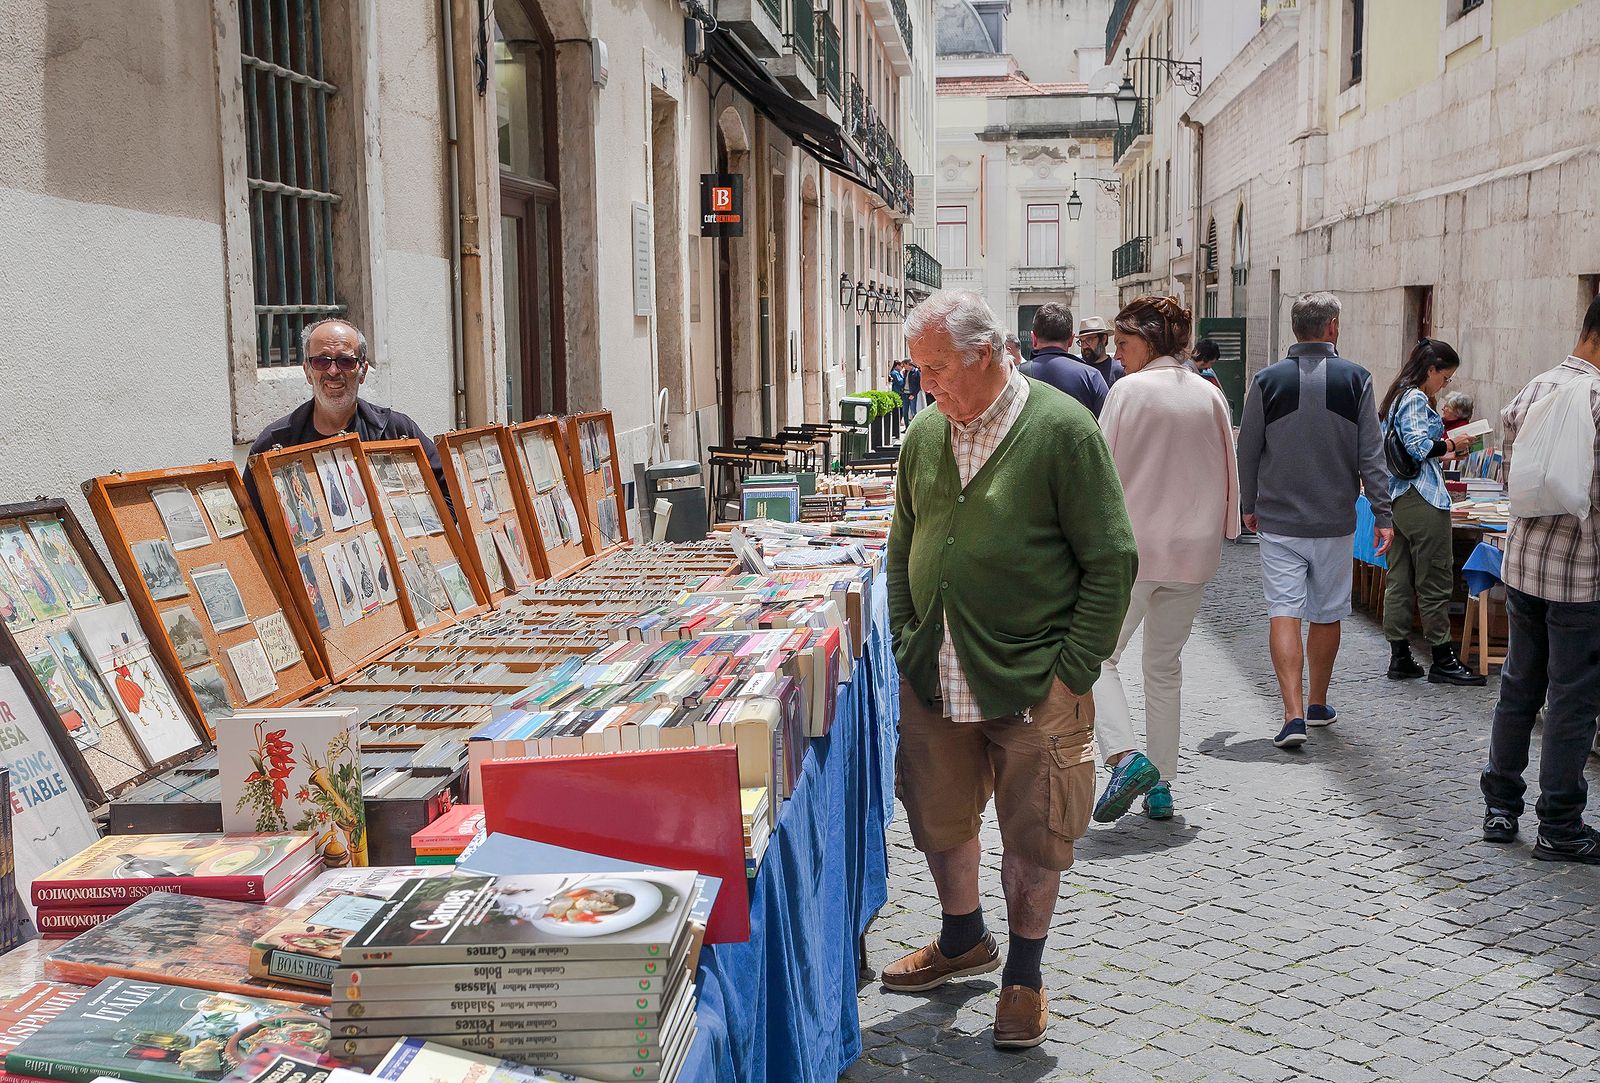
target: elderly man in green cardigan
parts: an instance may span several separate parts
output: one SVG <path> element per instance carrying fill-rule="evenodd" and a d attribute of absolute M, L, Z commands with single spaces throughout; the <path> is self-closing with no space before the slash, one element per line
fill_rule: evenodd
<path fill-rule="evenodd" d="M 944 915 L 939 938 L 884 968 L 882 980 L 892 991 L 915 992 L 1000 968 L 999 947 L 984 925 L 979 887 L 981 817 L 993 795 L 1000 831 L 1009 941 L 993 1035 L 998 1048 L 1030 1047 L 1044 1041 L 1048 1014 L 1040 963 L 1061 880 L 1089 818 L 1095 787 L 1092 686 L 1116 644 L 1136 573 L 1137 551 L 1115 465 L 1090 411 L 1061 391 L 1016 373 L 1005 361 L 1003 327 L 984 299 L 964 291 L 937 291 L 906 320 L 907 340 L 937 407 L 914 418 L 902 443 L 895 514 L 888 551 L 891 628 L 902 681 L 897 782 L 915 845 L 926 855 Z"/>

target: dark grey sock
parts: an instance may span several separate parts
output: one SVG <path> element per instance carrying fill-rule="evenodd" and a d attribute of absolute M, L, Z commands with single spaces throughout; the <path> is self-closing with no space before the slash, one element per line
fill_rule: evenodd
<path fill-rule="evenodd" d="M 960 915 L 942 914 L 942 927 L 939 942 L 939 951 L 950 960 L 971 951 L 982 939 L 987 932 L 981 907 L 968 914 Z"/>
<path fill-rule="evenodd" d="M 1042 990 L 1042 956 L 1047 937 L 1027 938 L 1012 934 L 1009 939 L 1007 956 L 1002 975 L 1001 987 L 1016 985 L 1029 987 L 1035 990 Z"/>

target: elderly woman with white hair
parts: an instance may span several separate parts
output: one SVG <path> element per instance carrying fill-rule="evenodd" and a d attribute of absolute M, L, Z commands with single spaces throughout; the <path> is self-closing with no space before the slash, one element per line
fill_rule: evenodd
<path fill-rule="evenodd" d="M 905 334 L 937 407 L 914 418 L 903 440 L 888 560 L 891 633 L 902 680 L 897 782 L 915 846 L 927 856 L 944 915 L 939 938 L 885 967 L 881 980 L 893 991 L 916 992 L 1000 967 L 1000 954 L 979 907 L 980 823 L 993 795 L 1003 848 L 1002 871 L 1010 937 L 992 1041 L 1001 1048 L 1031 1047 L 1044 1041 L 1048 1017 L 1040 963 L 1063 872 L 1072 865 L 1075 841 L 1087 827 L 1095 782 L 1092 687 L 1117 641 L 1134 577 L 1137 551 L 1115 465 L 1092 413 L 1070 396 L 1018 373 L 1004 356 L 1005 329 L 983 298 L 966 291 L 939 291 L 910 313 Z"/>

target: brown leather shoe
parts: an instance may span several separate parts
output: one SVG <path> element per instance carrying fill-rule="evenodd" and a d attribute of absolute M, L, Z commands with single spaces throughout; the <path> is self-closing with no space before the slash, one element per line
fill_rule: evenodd
<path fill-rule="evenodd" d="M 889 989 L 901 992 L 917 992 L 931 989 L 954 979 L 990 973 L 1000 967 L 1000 956 L 993 934 L 985 933 L 983 939 L 970 950 L 953 959 L 947 958 L 940 952 L 937 939 L 888 965 L 882 970 L 881 981 Z"/>
<path fill-rule="evenodd" d="M 1036 991 L 1028 986 L 1014 985 L 1004 987 L 1000 994 L 993 1031 L 993 1043 L 996 1048 L 1015 1049 L 1036 1047 L 1045 1040 L 1048 1022 L 1047 997 L 1043 989 Z"/>

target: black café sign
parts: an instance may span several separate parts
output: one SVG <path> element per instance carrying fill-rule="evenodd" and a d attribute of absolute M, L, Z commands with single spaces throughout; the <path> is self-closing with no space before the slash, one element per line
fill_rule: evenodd
<path fill-rule="evenodd" d="M 714 173 L 701 175 L 701 215 L 702 237 L 740 237 L 743 233 L 742 195 L 742 174 Z"/>

